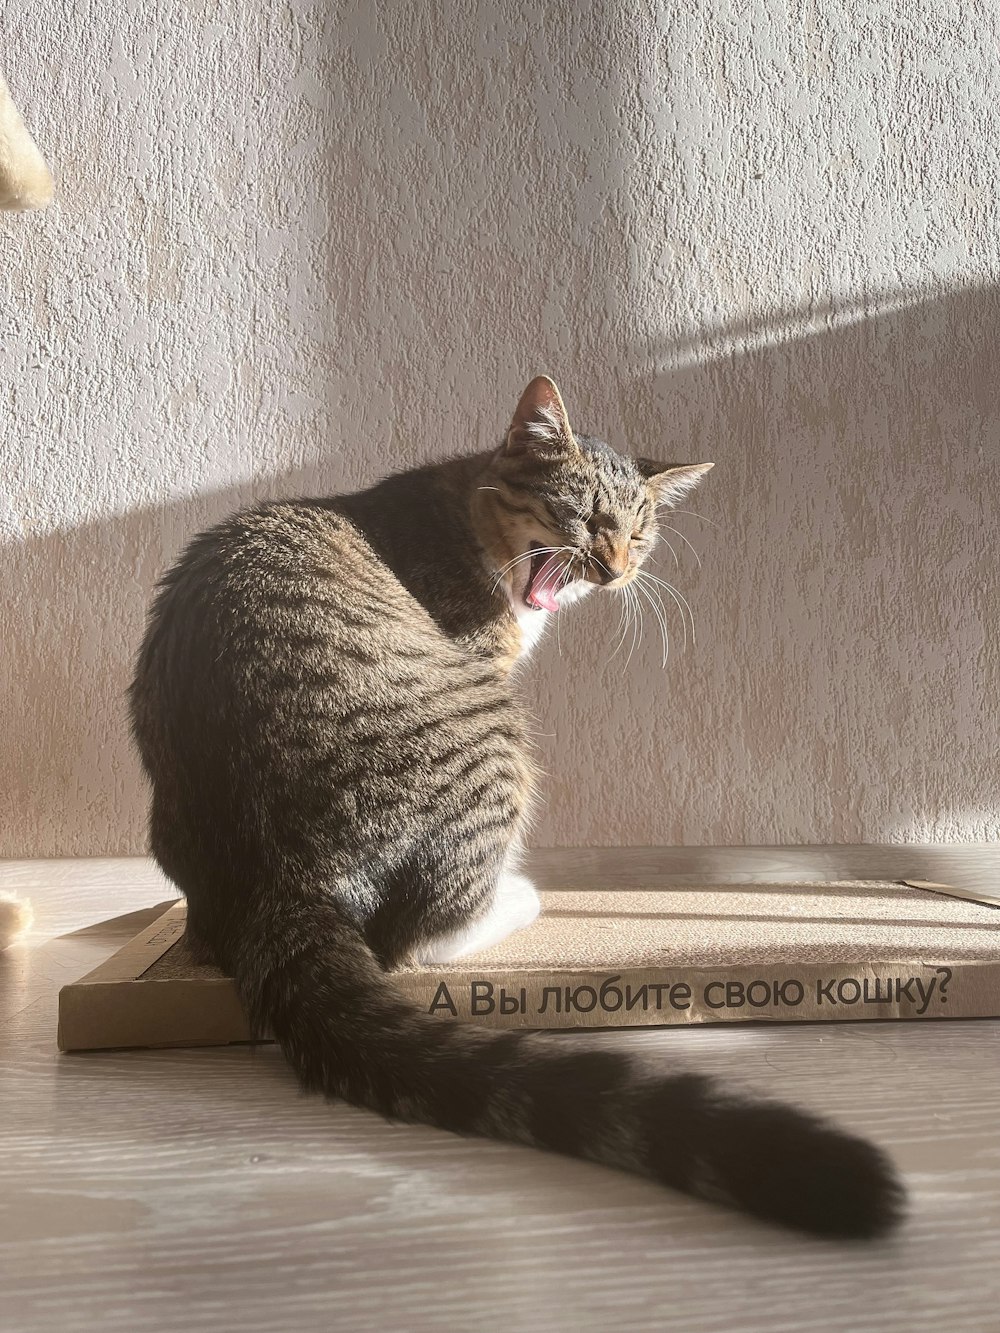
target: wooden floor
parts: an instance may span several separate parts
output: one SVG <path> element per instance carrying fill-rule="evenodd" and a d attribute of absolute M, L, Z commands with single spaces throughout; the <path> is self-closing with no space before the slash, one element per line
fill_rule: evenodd
<path fill-rule="evenodd" d="M 912 1189 L 912 1216 L 897 1237 L 871 1246 L 825 1243 L 776 1231 L 593 1166 L 418 1128 L 387 1125 L 370 1114 L 300 1096 L 274 1048 L 58 1056 L 54 1045 L 58 986 L 92 968 L 135 932 L 173 892 L 144 861 L 0 863 L 0 888 L 17 888 L 33 900 L 37 922 L 28 942 L 0 956 L 0 1328 L 5 1333 L 172 1330 L 423 1330 L 674 1329 L 689 1333 L 777 1333 L 827 1330 L 977 1333 L 1000 1329 L 1000 1022 L 806 1025 L 603 1033 L 586 1040 L 628 1047 L 658 1062 L 686 1061 L 828 1113 L 890 1148 Z M 658 883 L 656 859 L 639 852 L 632 865 L 615 856 L 620 883 Z M 547 881 L 557 882 L 569 861 L 541 857 Z M 609 862 L 589 857 L 573 864 L 608 880 Z"/>

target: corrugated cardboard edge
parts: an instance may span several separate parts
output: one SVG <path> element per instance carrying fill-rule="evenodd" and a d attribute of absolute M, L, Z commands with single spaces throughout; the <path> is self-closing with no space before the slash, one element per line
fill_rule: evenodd
<path fill-rule="evenodd" d="M 399 990 L 425 1012 L 501 1028 L 580 1028 L 681 1025 L 754 1021 L 833 1021 L 1000 1017 L 1000 963 L 940 960 L 920 965 L 883 958 L 854 966 L 810 963 L 725 968 L 631 969 L 621 974 L 548 968 L 543 972 L 480 970 L 472 966 L 397 974 Z M 60 991 L 58 1044 L 61 1050 L 218 1045 L 250 1041 L 250 1033 L 231 979 L 221 977 L 141 981 L 141 976 L 181 938 L 186 904 L 178 902 L 98 968 Z"/>
<path fill-rule="evenodd" d="M 172 979 L 139 984 L 142 975 L 182 937 L 186 920 L 186 902 L 180 900 L 96 968 L 76 982 L 62 987 L 59 994 L 57 1043 L 61 1051 L 131 1047 L 216 1045 L 250 1040 L 250 1033 L 231 979 L 224 977 L 201 979 Z M 123 988 L 127 986 L 127 1003 L 123 1003 Z"/>

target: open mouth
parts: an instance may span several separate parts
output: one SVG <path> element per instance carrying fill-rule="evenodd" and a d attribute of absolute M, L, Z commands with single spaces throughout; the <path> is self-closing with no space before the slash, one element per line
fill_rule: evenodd
<path fill-rule="evenodd" d="M 560 609 L 555 595 L 563 584 L 565 569 L 560 555 L 545 551 L 537 542 L 531 542 L 532 553 L 527 583 L 524 594 L 524 600 L 529 607 L 555 612 Z"/>

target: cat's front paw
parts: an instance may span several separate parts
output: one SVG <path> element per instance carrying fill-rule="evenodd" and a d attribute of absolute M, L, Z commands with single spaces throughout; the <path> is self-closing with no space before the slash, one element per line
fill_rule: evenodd
<path fill-rule="evenodd" d="M 531 881 L 525 876 L 515 872 L 509 872 L 502 875 L 498 883 L 496 909 L 508 925 L 510 931 L 522 929 L 531 924 L 539 914 L 541 905 L 537 891 Z"/>

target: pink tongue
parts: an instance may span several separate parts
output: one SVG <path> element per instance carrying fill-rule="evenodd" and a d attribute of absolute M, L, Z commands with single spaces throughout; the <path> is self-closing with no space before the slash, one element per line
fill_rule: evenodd
<path fill-rule="evenodd" d="M 563 573 L 561 561 L 547 556 L 541 563 L 538 573 L 534 575 L 527 591 L 527 601 L 537 608 L 555 612 L 560 609 L 555 594 L 561 582 Z"/>

